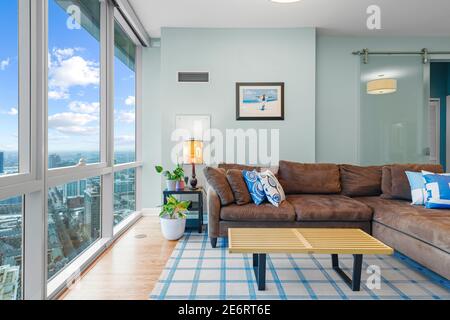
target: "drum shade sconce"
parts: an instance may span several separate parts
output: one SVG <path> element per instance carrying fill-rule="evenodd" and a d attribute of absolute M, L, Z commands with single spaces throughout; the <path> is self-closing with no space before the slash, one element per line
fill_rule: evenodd
<path fill-rule="evenodd" d="M 380 95 L 394 93 L 397 91 L 397 80 L 395 79 L 378 79 L 370 81 L 367 84 L 367 93 L 371 95 Z"/>

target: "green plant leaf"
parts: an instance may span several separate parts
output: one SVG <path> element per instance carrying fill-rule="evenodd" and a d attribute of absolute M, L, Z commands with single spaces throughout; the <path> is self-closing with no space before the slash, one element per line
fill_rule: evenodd
<path fill-rule="evenodd" d="M 162 170 L 164 170 L 162 166 L 155 166 L 155 169 L 157 173 L 160 173 L 164 171 Z"/>

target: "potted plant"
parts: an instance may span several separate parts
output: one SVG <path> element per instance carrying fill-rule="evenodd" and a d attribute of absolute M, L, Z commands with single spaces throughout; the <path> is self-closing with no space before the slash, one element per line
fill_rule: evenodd
<path fill-rule="evenodd" d="M 157 173 L 159 173 L 166 177 L 166 182 L 167 190 L 170 191 L 181 190 L 185 188 L 184 181 L 184 171 L 181 165 L 177 165 L 177 166 L 172 172 L 167 170 L 165 172 L 163 167 L 161 166 L 156 166 L 155 168 Z"/>
<path fill-rule="evenodd" d="M 162 206 L 162 210 L 160 214 L 161 228 L 164 237 L 169 240 L 177 240 L 181 238 L 185 232 L 186 220 L 187 217 L 186 214 L 191 203 L 190 201 L 180 201 L 172 195 L 167 198 L 167 203 Z"/>

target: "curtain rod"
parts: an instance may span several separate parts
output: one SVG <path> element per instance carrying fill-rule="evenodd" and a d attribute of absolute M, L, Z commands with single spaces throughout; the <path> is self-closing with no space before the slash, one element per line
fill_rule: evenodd
<path fill-rule="evenodd" d="M 440 55 L 449 54 L 450 56 L 450 51 L 429 51 L 425 48 L 420 51 L 368 51 L 370 50 L 366 48 L 359 51 L 355 51 L 351 53 L 354 55 L 363 56 L 363 61 L 366 65 L 368 63 L 368 59 L 369 55 L 422 55 L 424 65 L 425 64 L 429 62 L 429 55 Z"/>

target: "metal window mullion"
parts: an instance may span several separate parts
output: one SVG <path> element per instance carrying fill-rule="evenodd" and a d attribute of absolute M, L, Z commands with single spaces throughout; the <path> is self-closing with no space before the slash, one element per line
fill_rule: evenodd
<path fill-rule="evenodd" d="M 30 127 L 31 123 L 30 114 L 31 109 L 30 98 L 31 91 L 30 82 L 31 61 L 30 56 L 31 56 L 30 39 L 31 35 L 30 14 L 31 7 L 29 0 L 18 0 L 19 24 L 18 54 L 19 68 L 19 87 L 18 120 L 19 118 L 18 128 L 19 146 L 18 144 L 19 156 L 19 173 L 30 173 Z"/>
<path fill-rule="evenodd" d="M 103 62 L 106 66 L 104 76 L 104 83 L 106 122 L 106 134 L 105 138 L 106 156 L 106 161 L 109 168 L 111 168 L 111 172 L 102 176 L 102 238 L 113 238 L 114 205 L 113 207 L 114 176 L 113 170 L 114 162 L 114 7 L 108 2 L 104 2 L 102 5 L 104 9 L 104 14 L 102 20 L 104 43 L 103 49 L 104 51 Z"/>
<path fill-rule="evenodd" d="M 107 21 L 107 5 L 105 2 L 101 2 L 100 32 L 100 50 L 101 54 L 100 61 L 100 89 L 101 93 L 100 106 L 101 127 L 100 134 L 101 134 L 100 141 L 101 163 L 108 163 L 108 157 L 107 138 L 108 134 L 107 111 L 107 93 L 108 95 L 107 86 L 108 65 L 107 62 Z"/>
<path fill-rule="evenodd" d="M 135 118 L 135 129 L 136 157 L 136 161 L 141 164 L 140 166 L 136 168 L 135 177 L 135 201 L 136 211 L 140 211 L 142 208 L 142 143 L 142 105 L 143 107 L 142 90 L 143 71 L 142 66 L 142 47 L 138 45 L 136 52 L 136 59 L 135 66 L 136 73 L 135 77 L 136 81 L 136 89 Z"/>
<path fill-rule="evenodd" d="M 30 98 L 32 114 L 30 126 L 31 134 L 29 141 L 31 148 L 32 171 L 35 178 L 35 190 L 25 190 L 24 216 L 24 299 L 31 300 L 41 300 L 46 299 L 47 269 L 47 214 L 46 169 L 47 162 L 46 156 L 47 89 L 47 0 L 29 0 L 30 10 L 31 31 L 30 42 L 30 76 L 31 82 Z"/>

